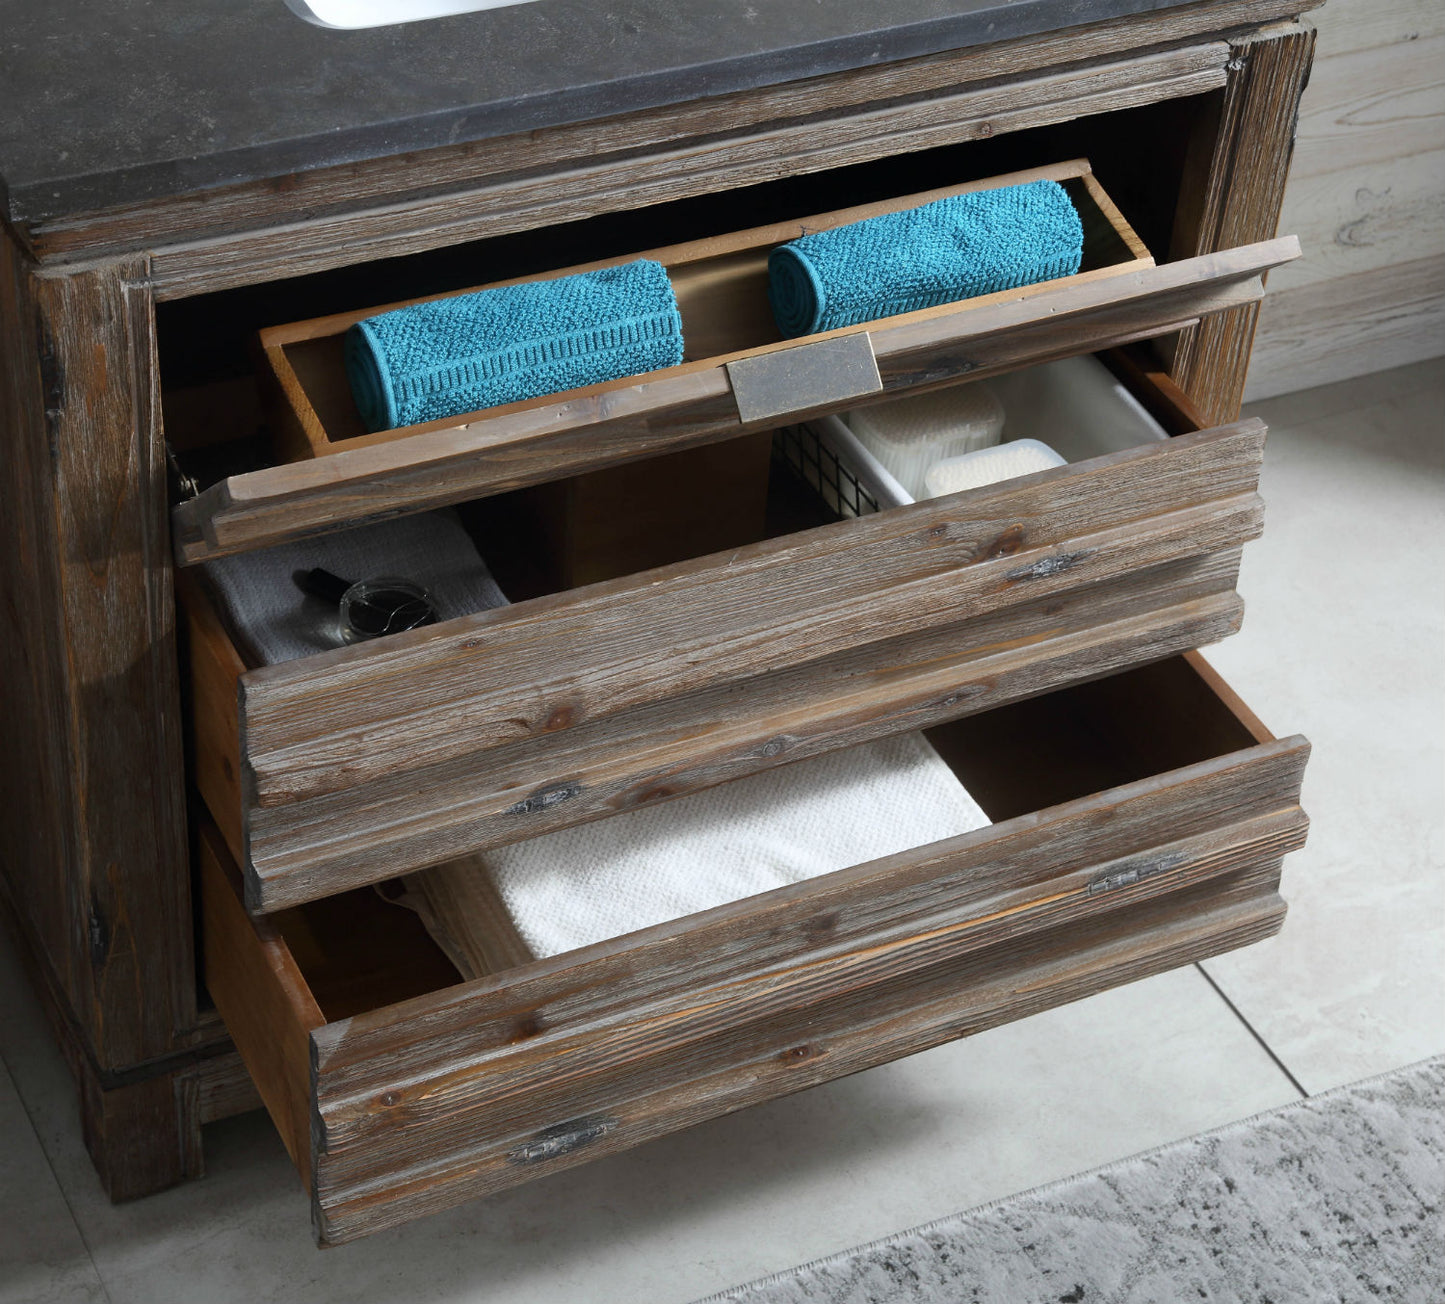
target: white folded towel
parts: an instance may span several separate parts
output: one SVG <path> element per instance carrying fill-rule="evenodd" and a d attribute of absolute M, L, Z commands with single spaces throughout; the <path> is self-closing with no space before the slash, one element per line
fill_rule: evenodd
<path fill-rule="evenodd" d="M 925 738 L 915 732 L 794 763 L 681 798 L 486 852 L 479 856 L 524 944 L 542 958 L 985 826 L 990 822 Z"/>
<path fill-rule="evenodd" d="M 448 509 L 404 517 L 207 562 L 204 571 L 244 654 L 253 665 L 274 664 L 342 646 L 336 605 L 302 593 L 293 579 L 294 572 L 322 568 L 353 582 L 386 576 L 408 579 L 423 585 L 432 595 L 440 621 L 508 604 L 455 512 Z"/>

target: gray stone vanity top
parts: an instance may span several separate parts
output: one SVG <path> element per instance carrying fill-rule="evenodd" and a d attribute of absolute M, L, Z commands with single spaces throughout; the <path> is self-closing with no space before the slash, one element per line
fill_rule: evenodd
<path fill-rule="evenodd" d="M 1180 5 L 1186 0 L 551 0 L 379 29 L 344 31 L 311 26 L 274 0 L 0 0 L 0 199 L 10 220 L 30 223 L 90 210 L 670 103 Z"/>

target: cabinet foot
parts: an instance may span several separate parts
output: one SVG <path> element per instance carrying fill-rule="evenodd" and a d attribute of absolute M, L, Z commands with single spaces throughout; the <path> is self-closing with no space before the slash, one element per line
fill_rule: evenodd
<path fill-rule="evenodd" d="M 79 1079 L 83 1137 L 105 1192 L 113 1202 L 127 1201 L 154 1193 L 203 1174 L 200 1101 L 193 1072 L 179 1070 L 137 1082 L 106 1088 L 92 1072 L 82 1071 Z"/>

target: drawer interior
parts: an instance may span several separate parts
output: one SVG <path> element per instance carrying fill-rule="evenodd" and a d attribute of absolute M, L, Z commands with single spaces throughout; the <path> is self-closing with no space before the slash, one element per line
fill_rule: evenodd
<path fill-rule="evenodd" d="M 748 354 L 782 342 L 768 303 L 768 255 L 773 248 L 802 234 L 918 206 L 950 195 L 1047 178 L 1062 183 L 1083 223 L 1084 247 L 1080 272 L 1060 284 L 1152 265 L 1149 253 L 1082 159 L 1054 166 L 923 191 L 784 223 L 676 246 L 643 250 L 632 256 L 654 259 L 668 269 L 683 325 L 684 362 L 676 371 Z M 442 295 L 272 327 L 260 333 L 260 346 L 268 365 L 265 377 L 279 404 L 277 420 L 288 454 L 318 456 L 380 440 L 404 437 L 404 431 L 367 432 L 352 397 L 343 366 L 342 345 L 346 329 L 360 318 Z M 534 279 L 558 277 L 609 265 L 605 262 L 551 268 L 539 278 L 518 278 L 458 289 L 458 294 Z M 967 301 L 975 307 L 1039 291 L 1040 285 Z M 563 401 L 560 394 L 507 406 L 518 411 Z M 627 378 L 586 389 L 598 393 L 636 383 Z"/>
<path fill-rule="evenodd" d="M 180 565 L 407 512 L 447 505 L 755 432 L 761 428 L 844 408 L 875 384 L 887 395 L 921 390 L 966 375 L 974 378 L 1156 336 L 1166 357 L 1172 333 L 1202 317 L 1259 300 L 1265 270 L 1299 254 L 1290 237 L 1200 257 L 1169 259 L 1176 220 L 1191 221 L 1185 145 L 1212 121 L 1208 96 L 1021 132 L 1000 140 L 929 151 L 555 229 L 165 306 L 159 325 L 166 431 L 179 466 L 172 534 Z M 361 434 L 337 354 L 341 329 L 380 307 L 625 260 L 641 250 L 668 253 L 686 319 L 688 360 L 677 368 L 396 431 Z M 1086 267 L 1074 277 L 933 309 L 797 341 L 777 341 L 763 294 L 762 246 L 829 217 L 890 208 L 929 195 L 1073 167 L 1070 160 L 1089 159 L 1092 170 L 1068 179 L 1086 224 Z M 778 387 L 777 373 L 802 368 L 804 351 L 821 388 Z M 862 346 L 873 353 L 876 382 L 863 373 Z"/>
<path fill-rule="evenodd" d="M 926 731 L 926 736 L 989 817 L 996 823 L 1255 746 L 1273 737 L 1196 654 L 1171 659 L 955 721 Z M 398 888 L 384 884 L 381 891 L 360 889 L 282 911 L 268 917 L 287 946 L 321 1014 L 329 1022 L 399 1002 L 462 980 L 413 913 L 384 899 Z"/>
<path fill-rule="evenodd" d="M 1300 738 L 1275 741 L 1195 652 L 928 730 L 935 748 L 995 822 L 977 830 L 578 949 L 462 980 L 412 913 L 368 888 L 254 918 L 243 909 L 235 865 L 210 825 L 201 827 L 202 952 L 207 985 L 311 1193 L 318 1237 L 335 1242 L 637 1144 L 660 1134 L 1271 935 L 1281 924 L 1280 859 L 1304 841 L 1298 791 L 1309 746 Z"/>
<path fill-rule="evenodd" d="M 463 524 L 507 598 L 515 604 L 720 553 L 826 525 L 839 519 L 826 499 L 789 464 L 775 432 L 764 432 L 549 482 L 456 505 Z M 1169 436 L 1198 430 L 1203 422 L 1188 400 L 1143 348 L 1111 350 L 1099 359 Z M 1114 448 L 1092 448 L 1087 434 L 1069 439 L 1070 463 L 1085 462 Z M 259 664 L 242 632 L 226 627 L 238 663 L 250 669 Z M 204 580 L 183 586 L 202 602 L 209 587 Z M 1029 369 L 1012 378 L 1026 386 Z M 1017 437 L 1006 424 L 1005 438 Z M 832 474 L 849 475 L 846 465 Z"/>

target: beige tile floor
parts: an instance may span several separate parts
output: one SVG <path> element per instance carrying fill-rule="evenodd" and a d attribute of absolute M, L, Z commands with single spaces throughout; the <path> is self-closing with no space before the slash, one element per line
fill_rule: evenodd
<path fill-rule="evenodd" d="M 1214 660 L 1276 732 L 1303 731 L 1316 745 L 1305 793 L 1315 821 L 1310 846 L 1287 862 L 1286 891 L 1294 910 L 1280 938 L 1244 952 L 1149 980 L 731 1118 L 348 1247 L 320 1254 L 310 1244 L 306 1203 L 265 1116 L 237 1118 L 206 1130 L 208 1177 L 185 1188 L 115 1209 L 103 1199 L 80 1142 L 73 1089 L 5 940 L 0 955 L 0 1302 L 330 1301 L 625 1302 L 680 1304 L 716 1289 L 1147 1148 L 1445 1048 L 1445 493 L 1445 360 L 1259 404 L 1272 429 L 1266 472 L 1267 536 L 1248 551 L 1242 587 L 1252 606 L 1242 634 L 1214 651 Z"/>

